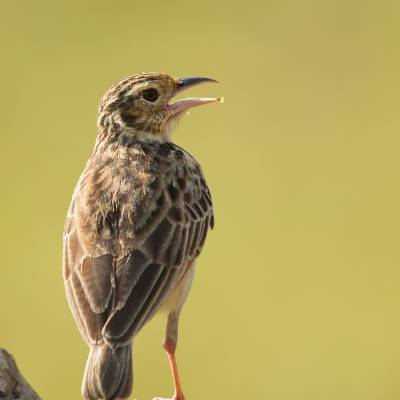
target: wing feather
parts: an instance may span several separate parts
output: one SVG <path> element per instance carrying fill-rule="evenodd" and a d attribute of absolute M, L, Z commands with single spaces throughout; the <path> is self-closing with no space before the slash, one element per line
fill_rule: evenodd
<path fill-rule="evenodd" d="M 70 287 L 73 301 L 74 301 L 82 326 L 80 327 L 82 331 L 84 331 L 84 336 L 88 339 L 90 343 L 94 343 L 98 342 L 101 336 L 101 330 L 106 318 L 105 314 L 95 313 L 90 306 L 78 275 L 74 272 L 71 276 L 69 282 Z"/>
<path fill-rule="evenodd" d="M 138 282 L 142 274 L 151 263 L 151 260 L 146 257 L 140 250 L 133 250 L 129 255 L 120 262 L 116 272 L 116 300 L 117 298 L 116 308 L 120 309 L 124 306 L 132 291 Z"/>
<path fill-rule="evenodd" d="M 123 307 L 112 312 L 103 329 L 103 335 L 110 341 L 115 341 L 121 338 L 133 324 L 138 315 L 141 311 L 145 303 L 157 282 L 164 268 L 161 264 L 150 264 L 145 270 L 139 279 L 127 301 Z"/>
<path fill-rule="evenodd" d="M 113 257 L 109 254 L 108 254 L 97 257 L 87 258 L 82 262 L 82 266 L 75 271 L 79 277 L 80 283 L 85 293 L 88 302 L 91 308 L 95 313 L 100 314 L 106 310 L 111 298 L 113 289 L 112 285 L 113 277 Z"/>

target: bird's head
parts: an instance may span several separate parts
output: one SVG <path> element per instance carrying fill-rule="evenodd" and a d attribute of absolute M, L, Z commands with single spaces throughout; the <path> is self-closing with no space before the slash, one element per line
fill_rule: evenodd
<path fill-rule="evenodd" d="M 203 97 L 189 98 L 173 102 L 173 98 L 179 93 L 197 84 L 216 81 L 212 79 L 203 77 L 183 78 L 174 78 L 166 74 L 154 73 L 145 73 L 129 77 L 119 82 L 108 90 L 103 97 L 100 103 L 98 121 L 98 126 L 101 134 L 114 137 L 114 139 L 120 137 L 154 141 L 166 141 L 170 140 L 172 132 L 179 118 L 190 108 L 204 104 L 223 101 L 219 98 L 207 98 Z"/>

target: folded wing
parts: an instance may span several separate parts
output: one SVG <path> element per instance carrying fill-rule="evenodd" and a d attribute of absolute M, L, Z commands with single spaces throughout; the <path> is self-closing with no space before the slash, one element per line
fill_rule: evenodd
<path fill-rule="evenodd" d="M 160 187 L 155 193 L 157 200 L 155 209 L 144 225 L 137 230 L 132 248 L 126 256 L 104 252 L 100 255 L 87 254 L 81 239 L 77 221 L 79 214 L 75 211 L 73 202 L 64 233 L 64 278 L 69 303 L 82 334 L 88 343 L 95 343 L 105 340 L 112 344 L 118 345 L 128 342 L 157 311 L 168 294 L 175 286 L 184 273 L 185 267 L 193 261 L 201 251 L 209 228 L 213 226 L 213 212 L 210 193 L 202 176 L 188 184 L 180 178 L 172 179 L 167 187 Z M 146 207 L 146 203 L 139 206 Z"/>

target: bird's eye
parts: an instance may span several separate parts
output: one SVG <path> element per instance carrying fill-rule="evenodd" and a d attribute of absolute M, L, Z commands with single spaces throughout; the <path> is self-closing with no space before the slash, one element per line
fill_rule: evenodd
<path fill-rule="evenodd" d="M 142 97 L 146 100 L 150 102 L 154 102 L 158 99 L 159 95 L 158 91 L 157 90 L 153 88 L 149 88 L 142 91 Z"/>

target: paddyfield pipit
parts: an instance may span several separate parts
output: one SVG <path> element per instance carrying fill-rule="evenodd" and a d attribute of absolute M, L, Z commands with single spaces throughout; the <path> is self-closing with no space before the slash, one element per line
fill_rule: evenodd
<path fill-rule="evenodd" d="M 175 79 L 168 75 L 157 73 L 146 73 L 125 78 L 107 91 L 100 102 L 98 117 L 98 134 L 94 149 L 77 184 L 68 213 L 64 233 L 63 274 L 68 301 L 80 332 L 90 349 L 83 380 L 82 392 L 85 399 L 127 399 L 132 391 L 132 345 L 134 337 L 149 320 L 160 310 L 168 312 L 164 346 L 169 358 L 175 387 L 174 400 L 184 400 L 175 357 L 179 316 L 191 286 L 195 268 L 195 262 L 203 247 L 209 228 L 213 228 L 214 220 L 211 196 L 199 164 L 187 151 L 172 143 L 171 135 L 178 120 L 189 108 L 221 100 L 216 98 L 189 98 L 172 102 L 172 98 L 180 92 L 197 84 L 216 81 L 201 77 Z"/>

